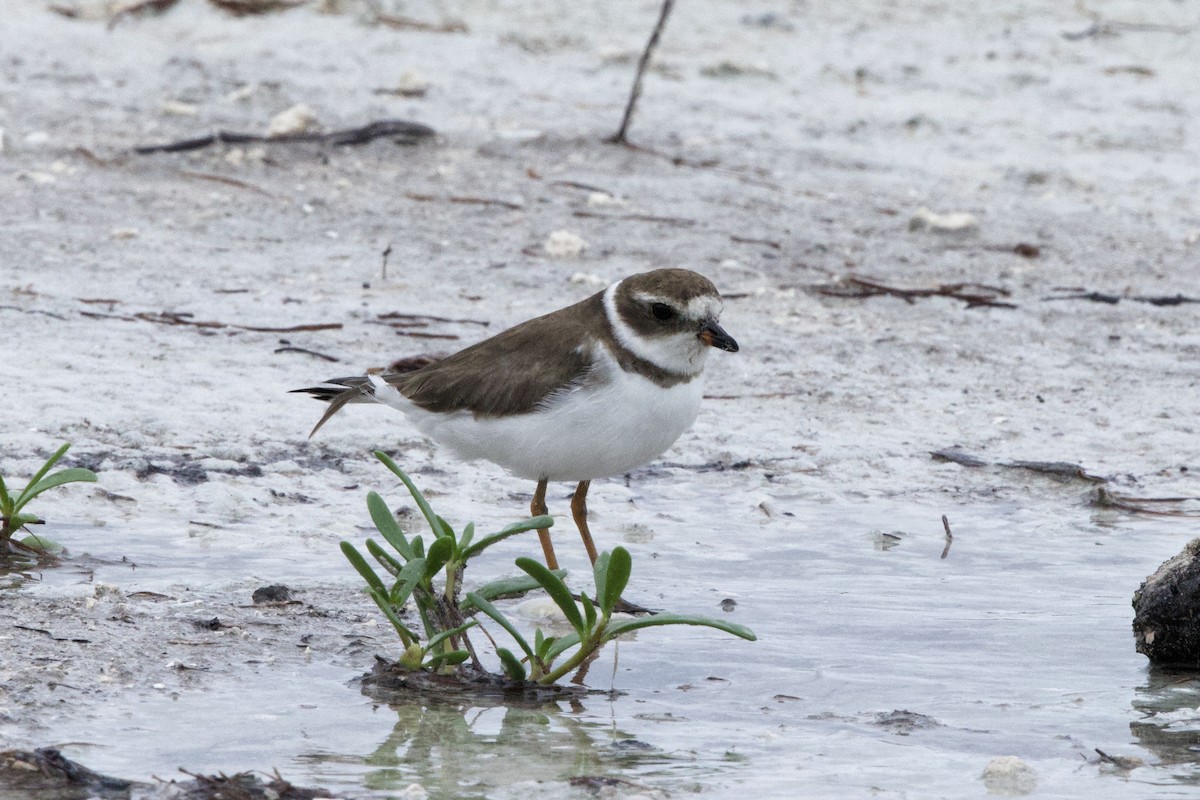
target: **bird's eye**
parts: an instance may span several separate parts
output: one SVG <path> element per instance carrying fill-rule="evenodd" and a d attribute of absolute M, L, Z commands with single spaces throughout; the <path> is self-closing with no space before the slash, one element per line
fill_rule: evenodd
<path fill-rule="evenodd" d="M 651 307 L 651 312 L 656 319 L 663 322 L 669 321 L 676 316 L 676 312 L 669 305 L 662 303 L 654 303 Z"/>

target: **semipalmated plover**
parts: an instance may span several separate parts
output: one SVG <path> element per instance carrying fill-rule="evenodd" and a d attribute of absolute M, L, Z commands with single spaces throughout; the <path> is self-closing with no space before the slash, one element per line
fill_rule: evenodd
<path fill-rule="evenodd" d="M 704 276 L 685 269 L 662 269 L 630 276 L 581 302 L 523 323 L 446 358 L 416 369 L 329 380 L 324 385 L 298 390 L 330 403 L 310 436 L 347 403 L 375 401 L 403 411 L 421 432 L 466 460 L 486 459 L 520 477 L 538 481 L 530 508 L 533 515 L 546 514 L 545 497 L 548 481 L 577 481 L 570 508 L 592 563 L 598 556 L 587 526 L 586 496 L 592 480 L 633 470 L 664 453 L 695 420 L 702 395 L 703 371 L 709 347 L 737 353 L 739 345 L 717 324 L 723 301 L 714 285 Z M 538 531 L 548 567 L 558 568 L 548 529 Z"/>

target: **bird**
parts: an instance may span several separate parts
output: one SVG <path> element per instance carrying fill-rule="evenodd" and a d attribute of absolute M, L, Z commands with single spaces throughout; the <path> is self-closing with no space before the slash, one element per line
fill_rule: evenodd
<path fill-rule="evenodd" d="M 665 268 L 626 276 L 580 302 L 522 323 L 442 359 L 417 367 L 335 379 L 293 392 L 306 393 L 329 404 L 309 438 L 347 404 L 374 401 L 403 412 L 419 431 L 463 460 L 487 460 L 517 477 L 538 482 L 529 508 L 534 516 L 547 514 L 546 494 L 549 481 L 576 482 L 570 508 L 591 563 L 599 557 L 587 521 L 587 495 L 592 481 L 628 472 L 658 458 L 695 422 L 702 398 L 705 362 L 710 349 L 738 353 L 738 343 L 718 323 L 724 302 L 714 284 L 700 273 L 680 268 Z M 548 569 L 559 568 L 548 529 L 537 530 Z"/>

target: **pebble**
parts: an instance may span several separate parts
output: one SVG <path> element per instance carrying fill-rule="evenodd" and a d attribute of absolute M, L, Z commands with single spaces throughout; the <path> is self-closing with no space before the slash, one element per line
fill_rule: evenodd
<path fill-rule="evenodd" d="M 727 59 L 701 68 L 700 73 L 706 77 L 724 79 L 746 77 L 756 77 L 777 78 L 776 74 L 764 63 L 750 63 L 738 62 Z"/>

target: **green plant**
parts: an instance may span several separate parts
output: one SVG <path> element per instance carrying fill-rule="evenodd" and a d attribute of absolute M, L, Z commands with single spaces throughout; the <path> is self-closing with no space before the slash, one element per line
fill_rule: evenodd
<path fill-rule="evenodd" d="M 44 523 L 36 516 L 23 511 L 24 507 L 37 496 L 52 488 L 72 482 L 95 482 L 98 477 L 90 470 L 78 467 L 62 469 L 52 474 L 47 474 L 69 449 L 70 443 L 62 445 L 42 466 L 23 489 L 14 496 L 0 475 L 0 555 L 18 548 L 12 541 L 13 534 L 26 525 Z"/>
<path fill-rule="evenodd" d="M 398 633 L 406 651 L 398 661 L 403 668 L 452 673 L 469 658 L 476 669 L 483 669 L 466 633 L 479 622 L 472 617 L 481 613 L 498 623 L 511 637 L 524 658 L 503 647 L 495 648 L 505 674 L 512 680 L 550 684 L 588 663 L 600 648 L 623 633 L 651 626 L 684 624 L 711 627 L 754 641 L 755 635 L 743 626 L 707 618 L 674 614 L 615 620 L 611 617 L 632 572 L 632 559 L 624 547 L 600 554 L 593 569 L 595 588 L 592 598 L 582 593 L 577 601 L 564 581 L 565 571 L 549 569 L 533 559 L 519 558 L 515 562 L 525 575 L 492 582 L 471 591 L 461 600 L 463 574 L 468 560 L 499 541 L 527 531 L 550 527 L 554 520 L 548 516 L 533 517 L 476 540 L 472 523 L 458 535 L 432 508 L 413 482 L 387 455 L 377 450 L 374 455 L 405 484 L 433 533 L 427 548 L 422 536 L 407 537 L 381 497 L 375 492 L 368 493 L 367 508 L 377 529 L 394 554 L 372 539 L 366 541 L 366 551 L 391 579 L 390 586 L 355 546 L 343 540 L 341 551 L 367 583 L 367 591 Z M 519 596 L 538 589 L 545 591 L 571 624 L 573 632 L 561 637 L 546 636 L 540 628 L 535 631 L 532 645 L 492 602 L 504 597 Z M 422 631 L 416 631 L 402 620 L 404 605 L 411 599 L 416 608 Z M 433 582 L 440 573 L 443 577 L 440 591 Z"/>
<path fill-rule="evenodd" d="M 505 527 L 500 531 L 475 541 L 474 524 L 468 524 L 459 536 L 432 508 L 407 475 L 384 452 L 376 451 L 375 456 L 405 484 L 434 535 L 427 549 L 422 536 L 406 537 L 384 500 L 374 491 L 367 496 L 368 511 L 378 531 L 395 554 L 389 553 L 376 541 L 367 539 L 366 550 L 393 580 L 389 587 L 357 549 L 348 542 L 341 542 L 342 552 L 367 583 L 369 594 L 395 629 L 405 647 L 400 664 L 411 669 L 446 670 L 471 658 L 470 644 L 464 633 L 477 622 L 466 618 L 474 608 L 460 604 L 461 582 L 467 560 L 494 544 L 518 533 L 551 526 L 554 520 L 547 516 L 534 517 Z M 533 580 L 509 579 L 481 587 L 475 594 L 490 599 L 526 592 L 537 587 Z M 401 620 L 403 607 L 410 597 L 416 606 L 425 640 Z M 445 573 L 441 592 L 434 587 L 434 578 L 440 573 Z"/>
<path fill-rule="evenodd" d="M 581 593 L 577 601 L 560 577 L 536 560 L 518 557 L 516 564 L 539 584 L 563 613 L 574 631 L 562 637 L 546 637 L 540 628 L 536 630 L 532 646 L 486 598 L 469 593 L 467 599 L 503 627 L 524 654 L 529 667 L 527 674 L 523 663 L 509 650 L 502 648 L 497 650 L 506 674 L 514 680 L 530 680 L 543 684 L 551 684 L 586 664 L 601 647 L 623 634 L 643 628 L 667 625 L 690 625 L 714 628 L 752 641 L 757 638 L 749 629 L 737 624 L 699 616 L 665 613 L 644 617 L 613 620 L 612 615 L 631 574 L 633 561 L 627 550 L 619 546 L 610 551 L 601 553 L 594 566 L 595 600 Z M 574 648 L 561 664 L 555 662 Z"/>

